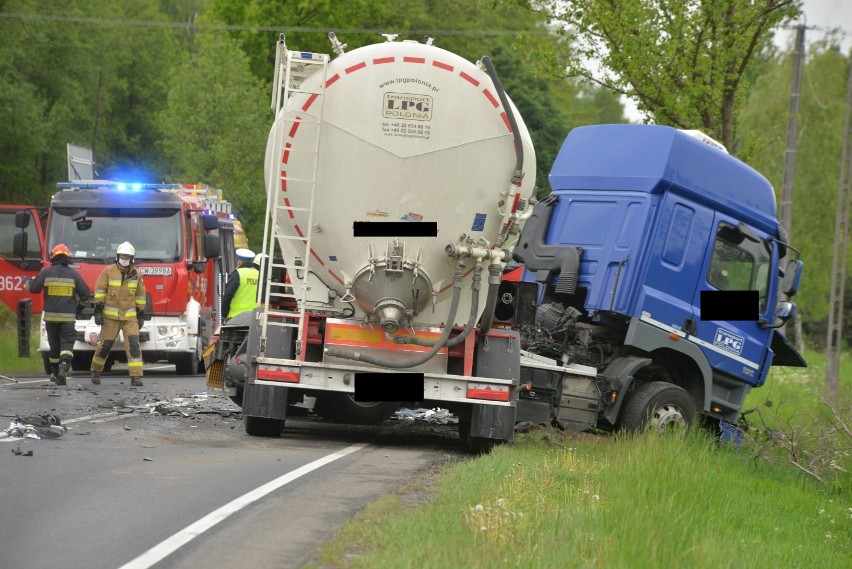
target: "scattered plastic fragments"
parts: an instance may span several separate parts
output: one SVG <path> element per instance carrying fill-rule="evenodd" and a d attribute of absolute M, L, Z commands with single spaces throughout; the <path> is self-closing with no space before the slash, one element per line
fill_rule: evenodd
<path fill-rule="evenodd" d="M 422 421 L 427 423 L 444 425 L 447 424 L 457 424 L 459 419 L 448 410 L 440 408 L 428 409 L 423 408 L 414 410 L 403 407 L 396 411 L 393 418 L 400 420 Z"/>
<path fill-rule="evenodd" d="M 18 446 L 18 448 L 12 450 L 12 453 L 18 456 L 32 456 L 34 455 L 32 450 L 26 451 L 27 452 L 21 451 L 20 446 Z"/>
<path fill-rule="evenodd" d="M 16 416 L 10 423 L 9 427 L 2 432 L 11 437 L 41 439 L 45 438 L 54 439 L 61 437 L 66 430 L 61 424 L 61 420 L 57 415 L 46 413 L 44 414 L 32 415 L 25 417 Z"/>

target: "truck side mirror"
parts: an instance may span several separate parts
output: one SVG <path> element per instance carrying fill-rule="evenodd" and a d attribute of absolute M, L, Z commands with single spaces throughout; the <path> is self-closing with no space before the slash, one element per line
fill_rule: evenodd
<path fill-rule="evenodd" d="M 15 227 L 22 229 L 26 229 L 29 225 L 31 216 L 28 211 L 20 211 L 16 212 L 15 219 Z"/>
<path fill-rule="evenodd" d="M 797 292 L 801 276 L 803 265 L 802 260 L 790 260 L 787 264 L 783 279 L 781 283 L 781 291 L 788 296 L 794 296 Z"/>
<path fill-rule="evenodd" d="M 26 259 L 28 248 L 28 235 L 24 230 L 19 233 L 14 234 L 13 239 L 13 248 L 14 254 L 22 259 Z"/>
<path fill-rule="evenodd" d="M 775 311 L 775 317 L 785 322 L 790 319 L 794 316 L 796 311 L 796 307 L 795 303 L 788 301 L 782 301 L 777 303 Z"/>
<path fill-rule="evenodd" d="M 216 215 L 205 214 L 201 216 L 202 224 L 204 230 L 207 231 L 214 230 L 218 229 L 219 225 L 219 221 Z"/>
<path fill-rule="evenodd" d="M 212 258 L 219 258 L 221 255 L 219 236 L 215 234 L 206 234 L 204 240 L 204 256 L 209 259 Z"/>

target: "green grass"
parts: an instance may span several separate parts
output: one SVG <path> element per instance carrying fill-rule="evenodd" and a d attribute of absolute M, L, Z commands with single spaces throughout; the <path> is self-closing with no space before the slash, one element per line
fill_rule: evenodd
<path fill-rule="evenodd" d="M 704 435 L 659 437 L 654 435 L 566 438 L 542 431 L 520 436 L 514 445 L 497 448 L 489 455 L 449 467 L 439 479 L 433 500 L 405 507 L 404 492 L 393 494 L 368 507 L 314 558 L 313 567 L 530 567 L 660 568 L 679 567 L 736 568 L 847 567 L 852 534 L 852 491 L 830 492 L 792 470 L 752 460 L 726 446 L 720 446 Z"/>
<path fill-rule="evenodd" d="M 514 444 L 496 448 L 491 454 L 447 466 L 438 475 L 419 479 L 366 508 L 317 553 L 309 567 L 391 567 L 444 568 L 449 567 L 728 568 L 849 567 L 852 548 L 852 480 L 848 437 L 840 431 L 833 434 L 846 451 L 836 462 L 847 467 L 847 472 L 826 468 L 824 484 L 793 467 L 782 453 L 755 453 L 749 437 L 740 450 L 716 443 L 705 431 L 662 437 L 652 435 L 580 436 L 567 437 L 554 430 L 542 430 L 518 436 Z M 752 392 L 748 403 L 772 412 L 761 411 L 766 419 L 798 430 L 826 428 L 832 416 L 820 402 L 825 357 L 808 353 L 811 368 L 774 370 L 766 386 Z M 847 353 L 841 366 L 841 392 L 848 396 L 852 383 L 851 362 Z M 815 445 L 825 444 L 820 431 L 814 431 Z"/>

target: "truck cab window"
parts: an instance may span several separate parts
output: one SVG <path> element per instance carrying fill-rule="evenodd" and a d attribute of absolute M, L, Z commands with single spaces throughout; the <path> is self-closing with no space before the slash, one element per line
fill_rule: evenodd
<path fill-rule="evenodd" d="M 761 303 L 760 310 L 764 311 L 769 282 L 770 245 L 765 241 L 756 242 L 746 237 L 730 224 L 721 223 L 716 233 L 707 279 L 708 283 L 720 290 L 758 290 Z"/>

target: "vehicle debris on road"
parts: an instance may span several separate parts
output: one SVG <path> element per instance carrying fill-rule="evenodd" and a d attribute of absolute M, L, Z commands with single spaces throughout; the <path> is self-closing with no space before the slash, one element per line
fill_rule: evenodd
<path fill-rule="evenodd" d="M 67 429 L 61 424 L 61 420 L 56 414 L 44 413 L 45 414 L 32 415 L 25 417 L 16 416 L 10 423 L 9 427 L 2 432 L 11 437 L 41 439 L 45 438 L 54 439 L 61 437 Z"/>

